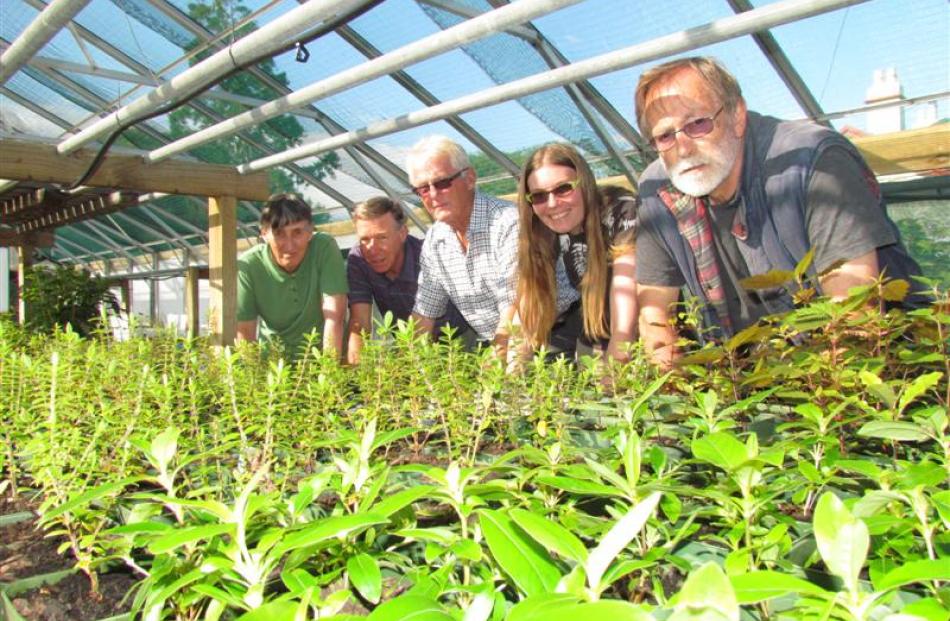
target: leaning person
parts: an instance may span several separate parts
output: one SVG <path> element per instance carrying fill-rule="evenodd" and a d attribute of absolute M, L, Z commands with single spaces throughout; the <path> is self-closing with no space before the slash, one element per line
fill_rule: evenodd
<path fill-rule="evenodd" d="M 295 360 L 301 353 L 306 341 L 304 336 L 315 330 L 322 335 L 322 347 L 325 352 L 341 352 L 346 308 L 347 281 L 341 252 L 332 236 L 314 231 L 310 207 L 298 196 L 293 194 L 277 194 L 268 200 L 261 214 L 260 227 L 263 241 L 243 254 L 238 261 L 238 282 L 237 333 L 239 339 L 254 341 L 259 337 L 268 344 L 279 343 L 288 359 Z"/>
<path fill-rule="evenodd" d="M 810 122 L 787 122 L 748 111 L 736 79 L 712 59 L 695 57 L 673 61 L 648 70 L 640 78 L 635 97 L 638 125 L 660 154 L 639 179 L 641 204 L 636 250 L 638 297 L 641 313 L 641 336 L 658 363 L 668 366 L 677 356 L 674 346 L 677 336 L 670 319 L 682 285 L 702 303 L 702 318 L 715 337 L 727 337 L 768 315 L 792 309 L 793 299 L 785 288 L 755 291 L 742 288 L 741 279 L 775 270 L 792 270 L 811 248 L 815 250 L 811 272 L 819 274 L 821 293 L 833 298 L 845 298 L 850 288 L 875 282 L 880 274 L 910 281 L 921 272 L 902 244 L 896 226 L 889 217 L 875 177 L 855 147 L 835 130 Z"/>
<path fill-rule="evenodd" d="M 534 349 L 547 343 L 554 328 L 565 320 L 556 315 L 558 286 L 555 274 L 558 265 L 563 262 L 571 286 L 580 292 L 580 315 L 582 319 L 582 341 L 605 351 L 610 358 L 625 362 L 629 357 L 628 348 L 638 335 L 634 240 L 636 232 L 638 201 L 630 192 L 614 186 L 598 189 L 590 167 L 574 147 L 564 144 L 552 144 L 540 148 L 529 157 L 521 174 L 518 196 L 520 231 L 518 258 L 519 270 L 517 306 L 522 333 L 528 345 Z"/>
<path fill-rule="evenodd" d="M 451 301 L 482 343 L 492 343 L 501 354 L 506 350 L 515 292 L 515 277 L 518 237 L 518 213 L 512 204 L 483 194 L 476 190 L 476 174 L 465 151 L 457 144 L 441 135 L 422 139 L 411 150 L 406 161 L 410 182 L 434 222 L 426 234 L 421 253 L 418 289 L 413 314 L 422 331 L 431 333 L 438 318 L 446 313 Z"/>
<path fill-rule="evenodd" d="M 405 213 L 398 203 L 385 196 L 372 198 L 357 205 L 352 214 L 358 243 L 349 250 L 346 265 L 350 317 L 347 347 L 347 360 L 351 365 L 358 362 L 364 334 L 372 332 L 372 307 L 374 303 L 382 315 L 390 311 L 396 320 L 408 320 L 411 314 L 417 291 L 422 240 L 409 234 Z M 436 333 L 445 325 L 451 326 L 457 336 L 467 332 L 468 326 L 450 303 L 449 310 L 436 326 Z"/>

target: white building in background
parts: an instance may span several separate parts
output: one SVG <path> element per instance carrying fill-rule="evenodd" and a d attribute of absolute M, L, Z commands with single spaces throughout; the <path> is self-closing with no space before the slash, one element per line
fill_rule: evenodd
<path fill-rule="evenodd" d="M 867 112 L 867 132 L 871 134 L 880 134 L 897 132 L 904 130 L 903 111 L 903 105 L 904 97 L 901 84 L 897 75 L 896 68 L 875 69 L 871 86 L 867 89 L 865 103 L 870 105 L 892 103 L 894 105 L 881 107 Z"/>

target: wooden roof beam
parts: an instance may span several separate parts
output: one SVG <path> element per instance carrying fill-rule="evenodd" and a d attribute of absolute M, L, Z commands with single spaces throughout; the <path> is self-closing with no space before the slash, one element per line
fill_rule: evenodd
<path fill-rule="evenodd" d="M 0 247 L 22 247 L 45 248 L 52 247 L 55 242 L 55 235 L 53 231 L 41 231 L 25 233 L 18 233 L 14 231 L 4 230 L 0 230 Z"/>
<path fill-rule="evenodd" d="M 226 188 L 229 194 L 241 200 L 265 201 L 270 194 L 267 173 L 240 175 L 233 166 L 216 165 L 190 160 L 175 159 L 147 165 L 140 155 L 114 150 L 105 159 L 98 170 L 84 185 L 142 192 L 162 192 L 171 194 L 207 197 L 219 194 Z M 0 140 L 0 178 L 43 183 L 70 184 L 83 174 L 95 155 L 95 149 L 81 149 L 67 156 L 59 155 L 55 145 L 14 140 L 5 138 Z"/>
<path fill-rule="evenodd" d="M 138 195 L 133 193 L 114 192 L 91 197 L 84 197 L 79 200 L 68 200 L 54 207 L 45 208 L 40 212 L 12 224 L 18 232 L 27 232 L 54 228 L 79 222 L 118 211 L 137 204 Z"/>
<path fill-rule="evenodd" d="M 933 126 L 894 133 L 856 137 L 851 140 L 862 154 L 870 167 L 877 176 L 912 172 L 923 173 L 935 171 L 945 174 L 950 167 L 950 123 L 942 123 Z"/>

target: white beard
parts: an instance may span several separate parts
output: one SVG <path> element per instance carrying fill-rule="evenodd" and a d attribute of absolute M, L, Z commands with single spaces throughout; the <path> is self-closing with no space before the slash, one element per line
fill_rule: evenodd
<path fill-rule="evenodd" d="M 680 160 L 674 165 L 672 170 L 666 167 L 665 161 L 661 160 L 674 186 L 680 191 L 690 196 L 697 197 L 707 196 L 723 183 L 729 175 L 742 147 L 742 140 L 731 137 L 725 140 L 714 150 L 710 149 L 707 153 L 697 154 L 690 158 Z M 689 169 L 700 165 L 704 166 L 703 170 L 684 172 Z"/>

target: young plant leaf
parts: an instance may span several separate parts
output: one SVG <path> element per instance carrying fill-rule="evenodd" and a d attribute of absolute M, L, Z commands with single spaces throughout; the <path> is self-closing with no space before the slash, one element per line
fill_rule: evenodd
<path fill-rule="evenodd" d="M 348 559 L 346 565 L 350 581 L 364 598 L 374 604 L 379 602 L 382 591 L 382 579 L 380 570 L 376 560 L 370 555 L 363 553 Z"/>
<path fill-rule="evenodd" d="M 888 421 L 880 420 L 866 423 L 857 432 L 859 436 L 880 438 L 897 441 L 912 441 L 917 442 L 927 440 L 929 437 L 922 427 L 916 424 L 904 421 Z"/>
<path fill-rule="evenodd" d="M 550 486 L 563 491 L 588 496 L 625 497 L 623 491 L 614 487 L 576 478 L 560 476 L 540 476 L 535 479 L 537 483 Z"/>
<path fill-rule="evenodd" d="M 297 602 L 286 600 L 279 600 L 277 601 L 269 602 L 238 617 L 237 621 L 294 621 L 297 608 Z"/>
<path fill-rule="evenodd" d="M 930 496 L 931 503 L 935 508 L 939 516 L 946 528 L 950 529 L 950 490 L 944 490 L 939 492 L 935 493 Z"/>
<path fill-rule="evenodd" d="M 27 621 L 18 611 L 4 592 L 0 591 L 0 611 L 3 612 L 3 618 L 9 621 Z"/>
<path fill-rule="evenodd" d="M 809 595 L 821 598 L 834 596 L 817 585 L 797 577 L 776 571 L 764 570 L 731 576 L 730 580 L 738 602 L 742 604 L 752 604 L 784 596 L 791 593 L 802 595 Z"/>
<path fill-rule="evenodd" d="M 646 612 L 643 608 L 624 601 L 612 600 L 605 600 L 594 602 L 579 602 L 577 596 L 564 594 L 547 594 L 526 599 L 513 607 L 507 616 L 506 621 L 584 621 L 596 619 L 607 621 L 653 621 L 653 617 Z"/>
<path fill-rule="evenodd" d="M 476 595 L 465 611 L 462 621 L 487 621 L 491 615 L 495 602 L 491 589 Z"/>
<path fill-rule="evenodd" d="M 161 554 L 175 549 L 183 545 L 197 541 L 214 537 L 223 534 L 234 534 L 235 524 L 210 524 L 199 526 L 189 527 L 176 529 L 156 539 L 149 544 L 148 549 L 154 554 Z"/>
<path fill-rule="evenodd" d="M 386 518 L 375 513 L 361 514 L 329 517 L 310 524 L 300 530 L 292 532 L 278 544 L 274 548 L 273 553 L 279 556 L 289 551 L 308 546 L 317 544 L 332 538 L 346 536 L 357 531 L 388 522 Z"/>
<path fill-rule="evenodd" d="M 752 276 L 741 279 L 739 283 L 744 289 L 749 290 L 772 289 L 785 284 L 793 280 L 795 276 L 795 272 L 784 270 L 773 270 L 766 273 Z"/>
<path fill-rule="evenodd" d="M 420 499 L 432 493 L 437 487 L 428 485 L 419 485 L 388 495 L 371 507 L 371 512 L 388 518 L 405 507 Z"/>
<path fill-rule="evenodd" d="M 367 621 L 453 621 L 452 617 L 444 611 L 437 601 L 433 599 L 422 597 L 415 595 L 406 594 L 383 603 L 378 607 L 367 617 Z"/>
<path fill-rule="evenodd" d="M 718 432 L 696 439 L 690 446 L 695 457 L 719 467 L 726 471 L 731 472 L 749 459 L 747 447 L 731 434 L 727 432 Z"/>
<path fill-rule="evenodd" d="M 909 283 L 907 281 L 900 279 L 892 279 L 894 280 L 889 280 L 881 287 L 881 296 L 885 301 L 896 302 L 900 302 L 906 297 L 910 287 Z"/>
<path fill-rule="evenodd" d="M 111 495 L 131 484 L 142 480 L 145 477 L 137 476 L 133 476 L 117 481 L 100 485 L 86 491 L 79 495 L 69 499 L 64 503 L 44 513 L 39 521 L 41 525 L 48 522 L 54 518 L 67 512 L 77 508 L 82 507 L 94 501 Z"/>
<path fill-rule="evenodd" d="M 635 506 L 611 528 L 598 545 L 590 552 L 585 565 L 589 587 L 596 592 L 600 593 L 601 581 L 604 573 L 617 556 L 643 528 L 659 502 L 662 493 L 655 492 Z"/>
<path fill-rule="evenodd" d="M 805 254 L 795 267 L 794 272 L 794 276 L 795 280 L 800 282 L 806 273 L 812 265 L 813 260 L 816 249 L 813 245 Z"/>
<path fill-rule="evenodd" d="M 76 568 L 63 570 L 31 576 L 8 582 L 0 583 L 0 591 L 11 597 L 48 585 L 54 585 L 66 578 L 76 573 Z"/>
<path fill-rule="evenodd" d="M 478 513 L 483 534 L 494 559 L 517 587 L 528 596 L 552 592 L 561 576 L 557 567 L 541 546 L 519 529 L 512 519 L 501 511 L 483 510 Z"/>
<path fill-rule="evenodd" d="M 819 553 L 830 571 L 842 579 L 847 590 L 853 593 L 858 592 L 858 578 L 865 561 L 869 547 L 870 541 L 867 527 L 861 519 L 854 517 L 837 496 L 830 492 L 825 492 L 820 498 L 816 506 L 814 514 L 813 528 Z"/>
<path fill-rule="evenodd" d="M 177 428 L 170 427 L 155 437 L 150 444 L 150 456 L 154 461 L 156 468 L 162 471 L 166 470 L 168 465 L 173 458 L 177 450 L 177 442 L 180 432 Z"/>
<path fill-rule="evenodd" d="M 913 379 L 907 387 L 902 391 L 898 402 L 897 409 L 898 414 L 902 413 L 913 401 L 938 384 L 944 373 L 938 371 L 921 375 Z"/>
<path fill-rule="evenodd" d="M 740 613 L 736 595 L 729 580 L 719 566 L 714 562 L 710 561 L 690 573 L 681 590 L 671 601 L 674 605 L 673 614 L 669 617 L 669 621 L 739 621 Z"/>
<path fill-rule="evenodd" d="M 879 590 L 884 591 L 914 583 L 922 582 L 945 581 L 950 580 L 950 559 L 944 558 L 934 560 L 928 559 L 913 561 L 907 563 L 889 572 L 873 585 Z"/>
<path fill-rule="evenodd" d="M 517 525 L 548 550 L 556 553 L 563 558 L 573 560 L 579 563 L 584 563 L 588 557 L 587 550 L 581 541 L 572 533 L 557 523 L 534 513 L 521 509 L 514 509 L 509 513 Z"/>

